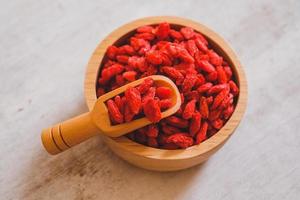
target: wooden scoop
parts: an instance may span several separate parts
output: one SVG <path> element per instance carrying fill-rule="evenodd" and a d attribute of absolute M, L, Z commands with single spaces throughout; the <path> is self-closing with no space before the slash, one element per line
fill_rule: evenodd
<path fill-rule="evenodd" d="M 121 93 L 124 93 L 128 87 L 135 87 L 141 84 L 145 78 L 142 78 L 116 89 L 101 96 L 97 100 L 94 106 L 93 110 L 48 128 L 43 130 L 41 136 L 42 142 L 46 150 L 51 154 L 57 154 L 90 138 L 100 133 L 112 137 L 118 137 L 152 123 L 145 117 L 134 120 L 130 122 L 116 125 L 112 125 L 109 116 L 105 102 L 110 99 Z M 175 84 L 167 77 L 159 75 L 154 75 L 149 77 L 153 79 L 156 86 L 162 86 L 169 87 L 172 91 L 171 99 L 173 106 L 162 113 L 162 118 L 168 117 L 176 112 L 180 108 L 181 102 L 180 94 Z"/>

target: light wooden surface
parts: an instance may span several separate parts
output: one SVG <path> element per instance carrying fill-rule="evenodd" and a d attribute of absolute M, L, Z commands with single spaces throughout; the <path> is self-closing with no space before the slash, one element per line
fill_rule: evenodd
<path fill-rule="evenodd" d="M 111 138 L 103 136 L 103 140 L 107 143 L 111 150 L 125 160 L 137 166 L 147 169 L 159 171 L 173 171 L 185 169 L 201 163 L 205 161 L 224 145 L 224 144 L 233 133 L 244 115 L 247 104 L 247 83 L 243 68 L 238 58 L 229 45 L 224 39 L 212 30 L 199 22 L 183 18 L 171 16 L 157 16 L 142 18 L 129 22 L 121 26 L 105 37 L 101 43 L 97 47 L 93 53 L 88 63 L 84 85 L 86 102 L 90 110 L 93 109 L 95 102 L 97 102 L 95 86 L 97 82 L 99 70 L 101 65 L 104 54 L 110 45 L 115 44 L 122 43 L 127 40 L 134 30 L 141 26 L 158 24 L 166 21 L 177 28 L 187 26 L 192 28 L 205 36 L 216 52 L 223 56 L 232 68 L 239 87 L 239 96 L 235 110 L 231 117 L 223 128 L 215 135 L 202 143 L 183 150 L 164 150 L 148 147 L 134 142 L 125 137 L 121 138 Z M 100 107 L 96 110 L 104 109 Z M 118 90 L 122 90 L 121 86 Z"/>
<path fill-rule="evenodd" d="M 300 122 L 300 72 L 299 68 L 300 56 L 300 2 L 296 0 L 284 1 L 279 0 L 215 1 L 140 1 L 62 1 L 20 1 L 1 1 L 0 14 L 0 70 L 1 96 L 0 107 L 0 142 L 0 193 L 1 199 L 173 199 L 220 199 L 224 200 L 239 199 L 300 199 L 300 142 L 299 138 Z M 249 85 L 249 102 L 245 117 L 233 136 L 209 161 L 200 166 L 179 172 L 165 173 L 152 172 L 133 167 L 115 156 L 100 138 L 96 138 L 56 157 L 50 157 L 43 149 L 40 142 L 40 130 L 49 125 L 87 111 L 83 95 L 83 83 L 86 64 L 97 43 L 116 27 L 129 21 L 146 15 L 176 15 L 193 19 L 204 23 L 227 39 L 237 53 L 245 69 Z"/>

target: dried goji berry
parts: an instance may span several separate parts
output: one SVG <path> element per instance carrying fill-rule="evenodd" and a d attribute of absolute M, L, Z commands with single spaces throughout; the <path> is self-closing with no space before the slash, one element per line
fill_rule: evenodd
<path fill-rule="evenodd" d="M 128 72 L 124 72 L 123 75 L 124 78 L 129 81 L 133 81 L 137 79 L 136 78 L 137 73 L 134 71 L 126 71 Z"/>
<path fill-rule="evenodd" d="M 200 50 L 205 53 L 206 51 L 207 53 L 208 49 L 205 43 L 203 43 L 203 42 L 200 38 L 196 38 L 198 39 L 195 39 L 195 43 L 196 45 L 199 49 Z"/>
<path fill-rule="evenodd" d="M 204 60 L 197 60 L 197 66 L 202 70 L 206 72 L 210 73 L 214 71 L 215 71 L 215 70 L 214 66 L 209 63 L 208 61 Z"/>
<path fill-rule="evenodd" d="M 140 34 L 135 34 L 136 39 L 137 38 L 141 38 L 142 39 L 151 41 L 152 40 L 155 38 L 155 35 L 151 33 L 138 33 Z"/>
<path fill-rule="evenodd" d="M 156 138 L 158 135 L 158 129 L 157 125 L 153 124 L 152 124 L 148 126 L 146 131 L 146 135 L 149 137 Z"/>
<path fill-rule="evenodd" d="M 162 63 L 162 61 L 163 61 L 161 56 L 159 52 L 160 51 L 150 51 L 152 52 L 148 52 L 146 55 L 146 60 L 150 63 L 154 65 L 158 65 Z"/>
<path fill-rule="evenodd" d="M 162 87 L 157 87 L 156 90 L 156 96 L 157 96 L 161 99 L 165 99 L 170 98 L 172 94 L 172 90 L 168 87 L 160 86 Z"/>
<path fill-rule="evenodd" d="M 200 96 L 198 91 L 195 90 L 185 93 L 185 97 L 187 101 L 193 100 L 193 99 L 197 101 L 198 101 Z"/>
<path fill-rule="evenodd" d="M 127 55 L 134 55 L 135 54 L 135 50 L 129 45 L 124 45 L 120 47 L 119 46 L 118 54 L 122 55 L 126 54 Z"/>
<path fill-rule="evenodd" d="M 216 69 L 218 77 L 218 82 L 221 84 L 227 83 L 227 76 L 222 66 L 217 66 Z"/>
<path fill-rule="evenodd" d="M 144 26 L 138 27 L 136 31 L 139 33 L 153 33 L 154 28 L 151 26 L 146 25 Z"/>
<path fill-rule="evenodd" d="M 106 53 L 109 59 L 115 59 L 115 58 L 118 53 L 118 47 L 114 46 L 109 46 Z"/>
<path fill-rule="evenodd" d="M 190 119 L 192 117 L 195 110 L 196 102 L 196 100 L 192 99 L 194 100 L 189 101 L 186 105 L 184 110 L 182 116 L 184 119 Z"/>
<path fill-rule="evenodd" d="M 191 91 L 191 90 L 195 84 L 197 80 L 197 76 L 194 74 L 187 74 L 182 84 L 182 92 L 185 93 Z"/>
<path fill-rule="evenodd" d="M 167 135 L 172 135 L 172 134 L 180 132 L 180 129 L 176 128 L 177 127 L 167 125 L 163 125 L 162 127 L 162 131 Z"/>
<path fill-rule="evenodd" d="M 139 111 L 141 106 L 141 96 L 139 91 L 135 88 L 129 87 L 131 88 L 126 89 L 125 94 L 125 96 L 127 100 L 127 102 L 132 113 L 137 114 L 138 114 Z"/>
<path fill-rule="evenodd" d="M 145 115 L 151 122 L 155 123 L 159 121 L 160 121 L 161 117 L 161 113 L 158 100 L 152 99 L 148 99 L 143 106 L 143 110 Z"/>
<path fill-rule="evenodd" d="M 180 147 L 182 148 L 186 148 L 192 146 L 193 144 L 193 138 L 192 138 L 186 133 L 176 133 L 168 137 L 166 141 L 167 143 L 171 143 L 175 144 Z"/>
<path fill-rule="evenodd" d="M 184 27 L 180 29 L 181 34 L 183 35 L 186 40 L 187 38 L 187 40 L 192 38 L 195 34 L 193 29 L 189 27 Z"/>
<path fill-rule="evenodd" d="M 166 122 L 171 125 L 179 128 L 187 128 L 189 123 L 188 124 L 188 120 L 183 119 L 173 116 L 168 117 L 166 118 Z"/>
<path fill-rule="evenodd" d="M 209 95 L 215 94 L 221 92 L 223 90 L 228 89 L 228 85 L 226 84 L 217 84 L 219 85 L 215 85 L 210 88 L 207 93 Z"/>
<path fill-rule="evenodd" d="M 224 66 L 224 70 L 227 76 L 227 80 L 230 80 L 232 77 L 232 71 L 229 66 Z"/>
<path fill-rule="evenodd" d="M 226 97 L 228 95 L 229 91 L 225 89 L 223 90 L 215 97 L 211 108 L 214 109 L 216 109 L 222 102 Z"/>
<path fill-rule="evenodd" d="M 187 49 L 191 56 L 194 56 L 195 54 L 198 50 L 198 49 L 194 40 L 188 40 L 186 44 L 187 45 Z"/>
<path fill-rule="evenodd" d="M 170 36 L 174 39 L 178 41 L 182 41 L 184 39 L 181 33 L 175 30 L 173 30 L 171 29 L 169 33 Z"/>
<path fill-rule="evenodd" d="M 114 101 L 110 99 L 110 100 L 107 101 L 107 108 L 110 116 L 113 120 L 114 122 L 119 123 L 123 123 L 124 117 L 123 119 L 123 115 L 122 115 Z"/>
<path fill-rule="evenodd" d="M 231 93 L 235 96 L 239 93 L 239 89 L 235 83 L 231 80 L 230 79 L 229 84 Z"/>
<path fill-rule="evenodd" d="M 118 55 L 117 57 L 116 55 L 116 60 L 120 63 L 125 64 L 129 63 L 128 62 L 129 57 L 124 55 Z"/>
<path fill-rule="evenodd" d="M 211 50 L 207 53 L 209 57 L 209 62 L 214 65 L 217 66 L 218 66 L 222 65 L 223 59 L 222 57 L 221 57 L 216 53 L 212 50 Z"/>
<path fill-rule="evenodd" d="M 115 95 L 114 101 L 118 108 L 121 113 L 124 113 L 124 104 L 122 99 L 118 94 L 116 97 Z"/>
<path fill-rule="evenodd" d="M 205 97 L 201 97 L 200 102 L 199 106 L 200 104 L 199 110 L 201 114 L 204 119 L 207 119 L 209 115 L 209 112 L 207 100 Z"/>
<path fill-rule="evenodd" d="M 150 78 L 146 78 L 137 88 L 141 94 L 143 94 L 147 92 L 151 86 L 153 86 L 154 81 L 152 81 L 154 80 Z"/>
<path fill-rule="evenodd" d="M 209 73 L 206 77 L 207 81 L 213 82 L 217 80 L 218 79 L 218 75 L 217 71 L 213 71 Z"/>
<path fill-rule="evenodd" d="M 159 103 L 161 110 L 164 110 L 169 108 L 172 107 L 173 103 L 172 103 L 171 99 L 163 99 L 159 101 Z"/>
<path fill-rule="evenodd" d="M 196 136 L 195 135 L 199 130 L 201 126 L 201 114 L 199 112 L 195 112 L 192 117 L 189 129 L 189 132 L 192 137 Z"/>
<path fill-rule="evenodd" d="M 206 135 L 208 126 L 208 123 L 206 122 L 204 122 L 201 127 L 199 131 L 196 135 L 196 139 L 195 144 L 199 144 L 205 140 L 206 139 Z"/>
<path fill-rule="evenodd" d="M 170 27 L 169 23 L 163 22 L 165 23 L 160 23 L 158 26 L 156 33 L 157 38 L 161 40 L 166 39 L 168 36 L 170 31 Z"/>
<path fill-rule="evenodd" d="M 154 87 L 150 87 L 143 97 L 142 98 L 143 105 L 148 99 L 154 99 L 156 92 L 156 88 Z"/>
<path fill-rule="evenodd" d="M 223 127 L 223 123 L 224 123 L 222 119 L 217 119 L 211 123 L 214 128 L 218 130 L 221 129 L 222 125 Z"/>
<path fill-rule="evenodd" d="M 209 82 L 207 83 L 206 83 L 197 88 L 197 90 L 199 93 L 203 93 L 208 91 L 213 85 L 213 84 Z"/>
<path fill-rule="evenodd" d="M 184 79 L 184 77 L 179 71 L 172 67 L 165 66 L 161 68 L 161 71 L 164 73 L 170 78 L 176 81 L 176 84 L 181 84 Z"/>
<path fill-rule="evenodd" d="M 124 116 L 125 122 L 129 122 L 132 121 L 132 120 L 135 115 L 131 110 L 130 110 L 128 102 L 126 101 L 124 105 Z"/>

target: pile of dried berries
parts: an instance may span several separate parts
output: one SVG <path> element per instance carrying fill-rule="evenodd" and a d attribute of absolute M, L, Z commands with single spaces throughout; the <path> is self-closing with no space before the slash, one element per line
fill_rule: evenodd
<path fill-rule="evenodd" d="M 161 120 L 161 111 L 168 109 L 172 106 L 172 102 L 170 98 L 172 94 L 172 90 L 170 88 L 162 86 L 156 87 L 154 83 L 154 80 L 150 78 L 146 78 L 143 83 L 138 86 L 134 88 L 130 87 L 125 91 L 124 96 L 116 96 L 112 99 L 108 100 L 106 103 L 111 120 L 113 124 L 119 124 L 125 122 L 129 122 L 136 118 L 147 117 L 151 122 L 156 123 Z"/>
<path fill-rule="evenodd" d="M 235 107 L 234 100 L 238 97 L 239 89 L 234 81 L 232 71 L 227 62 L 211 48 L 207 40 L 199 33 L 188 27 L 183 27 L 179 30 L 172 29 L 168 23 L 162 23 L 157 26 L 147 26 L 139 27 L 123 46 L 111 46 L 107 49 L 106 58 L 102 64 L 97 89 L 97 97 L 105 93 L 139 78 L 146 77 L 150 75 L 159 74 L 167 76 L 175 82 L 178 87 L 182 97 L 182 104 L 177 113 L 165 119 L 158 121 L 158 117 L 151 121 L 158 122 L 128 134 L 129 138 L 139 143 L 153 147 L 167 149 L 171 149 L 186 148 L 193 145 L 199 144 L 216 133 L 223 126 L 233 113 Z M 141 106 L 147 111 L 149 104 L 152 107 L 159 106 L 159 102 L 163 99 L 160 93 L 165 93 L 156 88 L 147 86 L 147 89 L 136 88 L 132 88 L 125 97 L 118 97 L 106 103 L 110 109 L 110 113 L 114 113 L 112 119 L 115 123 L 120 123 L 132 120 L 139 115 Z M 143 96 L 145 93 L 149 94 L 148 101 L 153 103 L 143 105 Z M 139 91 L 141 99 L 135 98 L 132 100 L 131 96 L 135 96 Z M 125 101 L 127 106 L 122 106 Z M 155 98 L 159 96 L 161 100 Z"/>

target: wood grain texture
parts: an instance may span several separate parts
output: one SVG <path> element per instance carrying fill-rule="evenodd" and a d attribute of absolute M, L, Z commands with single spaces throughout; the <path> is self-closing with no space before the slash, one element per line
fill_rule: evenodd
<path fill-rule="evenodd" d="M 162 150 L 149 147 L 136 143 L 125 137 L 119 138 L 110 138 L 103 136 L 110 148 L 118 155 L 129 162 L 140 167 L 147 169 L 161 171 L 173 171 L 188 168 L 205 161 L 219 149 L 230 136 L 236 128 L 242 118 L 246 108 L 247 100 L 247 83 L 245 75 L 241 65 L 236 55 L 226 42 L 217 34 L 202 24 L 194 21 L 183 18 L 168 16 L 160 16 L 156 17 L 149 17 L 136 20 L 122 26 L 111 33 L 100 43 L 94 52 L 89 61 L 87 68 L 85 83 L 85 96 L 88 107 L 92 109 L 97 100 L 96 95 L 96 86 L 99 68 L 101 67 L 102 60 L 108 46 L 127 40 L 129 36 L 133 33 L 136 28 L 146 25 L 152 25 L 167 21 L 173 26 L 181 27 L 188 26 L 201 33 L 207 38 L 209 42 L 218 53 L 223 56 L 233 69 L 233 71 L 239 85 L 240 91 L 236 107 L 234 112 L 223 128 L 219 130 L 217 134 L 202 143 L 183 150 Z"/>
<path fill-rule="evenodd" d="M 123 1 L 119 0 L 103 1 L 55 1 L 14 0 L 2 2 L 0 9 L 0 70 L 1 95 L 0 108 L 0 160 L 0 199 L 20 200 L 50 199 L 130 200 L 141 199 L 235 200 L 261 200 L 265 199 L 286 200 L 300 199 L 300 144 L 299 135 L 300 125 L 299 96 L 300 76 L 299 64 L 300 40 L 300 2 L 296 0 L 283 0 L 205 1 L 163 1 L 159 0 L 147 1 Z M 87 63 L 96 45 L 115 28 L 135 19 L 155 15 L 174 15 L 189 18 L 206 24 L 226 39 L 236 52 L 244 67 L 247 76 L 249 96 L 247 109 L 244 119 L 226 144 L 206 162 L 200 165 L 183 171 L 163 173 L 149 171 L 134 167 L 116 156 L 99 136 L 55 157 L 47 155 L 40 142 L 40 129 L 87 111 L 84 98 L 83 83 Z"/>

